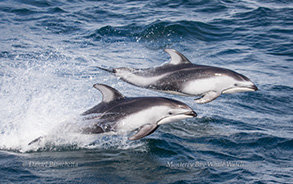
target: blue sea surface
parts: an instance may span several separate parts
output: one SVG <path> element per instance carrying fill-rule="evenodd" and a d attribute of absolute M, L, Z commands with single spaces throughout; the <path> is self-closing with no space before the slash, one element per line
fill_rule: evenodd
<path fill-rule="evenodd" d="M 293 2 L 289 0 L 176 0 L 133 1 L 129 0 L 99 1 L 88 0 L 0 0 L 0 178 L 0 183 L 191 183 L 293 183 L 293 12 Z M 132 86 L 99 69 L 95 66 L 145 68 L 161 65 L 169 60 L 170 56 L 162 51 L 166 48 L 171 48 L 180 51 L 193 63 L 229 68 L 250 78 L 258 87 L 259 91 L 223 95 L 208 104 L 196 104 L 193 97 L 186 97 L 160 93 Z M 147 96 L 162 96 L 179 100 L 191 106 L 197 112 L 198 117 L 184 120 L 160 126 L 154 133 L 140 140 L 128 141 L 128 135 L 83 135 L 69 131 L 75 126 L 80 126 L 79 114 L 99 103 L 102 97 L 100 93 L 91 86 L 96 83 L 104 83 L 117 89 L 126 96 L 132 97 Z M 28 143 L 40 136 L 45 136 L 43 141 L 29 146 Z"/>

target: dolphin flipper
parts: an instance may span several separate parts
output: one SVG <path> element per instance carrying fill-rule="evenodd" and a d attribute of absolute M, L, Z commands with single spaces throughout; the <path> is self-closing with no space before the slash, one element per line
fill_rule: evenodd
<path fill-rule="evenodd" d="M 144 137 L 154 132 L 159 126 L 156 124 L 148 124 L 144 125 L 141 127 L 140 128 L 136 134 L 128 138 L 130 140 L 136 140 Z"/>
<path fill-rule="evenodd" d="M 207 103 L 215 99 L 219 96 L 220 96 L 221 93 L 214 91 L 209 91 L 200 98 L 194 100 L 195 102 L 200 104 Z"/>

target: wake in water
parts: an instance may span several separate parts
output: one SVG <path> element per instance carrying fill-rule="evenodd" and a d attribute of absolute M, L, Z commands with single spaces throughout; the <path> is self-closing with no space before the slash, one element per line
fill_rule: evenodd
<path fill-rule="evenodd" d="M 78 117 L 71 121 L 64 122 L 54 128 L 45 135 L 39 137 L 33 140 L 26 146 L 23 145 L 22 151 L 29 151 L 48 150 L 85 149 L 91 149 L 104 148 L 102 149 L 115 148 L 126 149 L 130 147 L 130 144 L 128 140 L 126 135 L 116 135 L 115 133 L 91 134 L 84 134 L 82 131 L 87 127 L 92 126 L 93 121 L 88 121 L 84 118 Z"/>
<path fill-rule="evenodd" d="M 59 123 L 59 125 L 57 122 L 55 127 L 48 127 L 46 132 L 46 127 L 41 128 L 38 130 L 30 131 L 33 129 L 23 129 L 21 132 L 19 127 L 11 127 L 11 129 L 4 129 L 1 133 L 0 139 L 2 144 L 0 148 L 6 150 L 21 152 L 42 151 L 53 151 L 81 149 L 91 149 L 104 148 L 102 149 L 115 148 L 126 149 L 135 147 L 140 146 L 140 144 L 130 143 L 126 135 L 116 135 L 115 133 L 91 134 L 85 134 L 81 131 L 87 127 L 92 125 L 92 121 L 88 121 L 80 117 L 73 118 L 74 119 Z M 32 139 L 32 136 L 40 135 L 36 138 Z"/>
<path fill-rule="evenodd" d="M 87 126 L 90 122 L 80 117 L 79 114 L 89 107 L 96 103 L 98 94 L 97 96 L 95 89 L 91 91 L 92 85 L 91 79 L 84 79 L 80 80 L 80 77 L 75 78 L 73 74 L 70 78 L 59 74 L 69 70 L 68 66 L 61 64 L 66 61 L 60 61 L 60 56 L 56 56 L 57 60 L 50 60 L 50 62 L 37 62 L 33 64 L 29 61 L 24 61 L 15 61 L 15 65 L 9 65 L 5 66 L 5 72 L 1 74 L 0 88 L 1 90 L 0 97 L 1 101 L 0 106 L 0 149 L 21 152 L 44 150 L 53 150 L 93 148 L 106 148 L 111 146 L 125 148 L 137 145 L 129 142 L 125 136 L 120 136 L 119 139 L 115 136 L 101 135 L 87 135 L 80 133 L 80 129 Z M 81 72 L 86 69 L 79 66 L 78 70 Z M 74 73 L 77 71 L 68 71 L 68 73 Z"/>

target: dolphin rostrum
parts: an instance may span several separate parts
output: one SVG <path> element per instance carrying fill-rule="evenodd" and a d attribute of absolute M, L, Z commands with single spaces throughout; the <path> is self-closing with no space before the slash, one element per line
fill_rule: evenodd
<path fill-rule="evenodd" d="M 94 87 L 102 93 L 103 97 L 102 102 L 82 114 L 86 119 L 92 121 L 92 125 L 82 130 L 83 133 L 91 134 L 95 134 L 107 132 L 127 133 L 138 129 L 137 133 L 129 138 L 129 140 L 134 140 L 142 138 L 154 132 L 160 125 L 175 121 L 197 116 L 197 114 L 187 105 L 179 101 L 160 97 L 139 97 L 131 98 L 125 97 L 117 90 L 109 86 L 102 84 L 95 84 Z"/>
<path fill-rule="evenodd" d="M 172 49 L 165 49 L 164 51 L 168 53 L 171 57 L 171 61 L 160 66 L 143 69 L 136 69 L 124 67 L 111 69 L 108 69 L 97 67 L 101 69 L 112 73 L 124 81 L 136 86 L 167 93 L 170 93 L 188 96 L 199 96 L 199 98 L 194 100 L 197 103 L 206 103 L 212 101 L 222 94 L 235 93 L 239 92 L 254 91 L 259 90 L 250 79 L 243 75 L 228 69 L 218 67 L 194 64 L 189 61 L 184 55 L 177 51 Z"/>

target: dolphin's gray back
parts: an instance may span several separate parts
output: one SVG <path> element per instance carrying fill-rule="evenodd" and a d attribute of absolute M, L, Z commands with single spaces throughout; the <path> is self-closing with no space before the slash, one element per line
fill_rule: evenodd
<path fill-rule="evenodd" d="M 235 74 L 240 75 L 242 75 L 231 70 L 219 67 L 203 65 L 199 65 L 193 64 L 189 63 L 191 64 L 184 64 L 176 65 L 166 64 L 158 67 L 143 69 L 137 70 L 136 74 L 147 77 L 148 76 L 157 76 L 165 74 L 171 75 L 174 74 L 174 78 L 177 74 L 179 79 L 179 77 L 185 78 L 185 76 L 187 77 L 194 76 L 194 78 L 198 78 L 197 79 L 210 77 L 210 76 L 215 74 L 216 73 L 220 73 L 228 75 L 233 77 Z M 182 73 L 183 74 L 179 75 L 178 74 L 178 73 Z"/>

